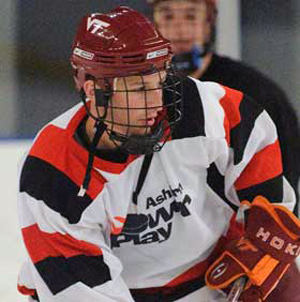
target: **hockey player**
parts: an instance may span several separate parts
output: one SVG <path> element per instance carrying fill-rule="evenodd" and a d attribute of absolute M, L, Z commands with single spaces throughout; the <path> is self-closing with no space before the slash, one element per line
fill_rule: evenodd
<path fill-rule="evenodd" d="M 177 67 L 185 73 L 203 81 L 213 81 L 241 91 L 249 95 L 262 105 L 267 111 L 273 120 L 277 128 L 279 140 L 282 147 L 283 165 L 284 174 L 297 192 L 298 188 L 300 173 L 300 132 L 296 112 L 285 94 L 279 86 L 260 72 L 242 62 L 220 55 L 215 52 L 215 43 L 217 7 L 215 0 L 148 0 L 154 10 L 154 20 L 163 36 L 171 42 L 172 48 L 175 54 L 173 60 Z"/>
<path fill-rule="evenodd" d="M 265 301 L 279 281 L 284 279 L 299 251 L 300 223 L 290 212 L 295 202 L 295 193 L 282 174 L 280 150 L 274 124 L 264 110 L 244 94 L 212 82 L 202 82 L 189 78 L 180 78 L 170 67 L 170 44 L 143 15 L 129 8 L 119 7 L 107 14 L 93 13 L 83 18 L 78 28 L 71 55 L 74 77 L 82 102 L 45 126 L 39 133 L 19 169 L 19 218 L 24 242 L 28 252 L 28 259 L 20 273 L 18 287 L 20 292 L 30 297 L 30 301 L 55 302 L 90 302 L 169 301 L 218 302 L 225 301 L 228 288 L 237 277 L 246 275 L 248 279 L 247 289 L 241 294 L 245 302 Z M 241 218 L 246 206 L 249 212 L 245 232 Z M 227 273 L 222 263 L 229 267 L 231 274 Z M 234 218 L 239 207 L 238 221 Z"/>

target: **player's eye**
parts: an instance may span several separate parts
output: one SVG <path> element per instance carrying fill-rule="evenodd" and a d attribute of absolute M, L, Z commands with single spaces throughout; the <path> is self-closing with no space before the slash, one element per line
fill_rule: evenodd
<path fill-rule="evenodd" d="M 192 13 L 187 13 L 185 16 L 185 20 L 192 22 L 190 21 L 196 21 L 196 15 Z"/>
<path fill-rule="evenodd" d="M 174 19 L 174 15 L 171 13 L 166 13 L 164 16 L 165 21 L 172 21 Z"/>

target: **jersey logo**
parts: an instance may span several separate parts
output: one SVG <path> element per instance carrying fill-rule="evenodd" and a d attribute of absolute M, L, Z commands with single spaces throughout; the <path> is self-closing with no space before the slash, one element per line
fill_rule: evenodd
<path fill-rule="evenodd" d="M 122 231 L 126 218 L 118 216 L 117 216 L 113 218 L 113 221 L 111 221 L 111 233 L 115 235 L 119 234 Z"/>
<path fill-rule="evenodd" d="M 192 202 L 191 198 L 188 194 L 184 194 L 182 185 L 180 183 L 177 188 L 170 188 L 161 190 L 161 193 L 157 197 L 151 198 L 151 202 L 147 199 L 146 209 L 150 209 L 155 210 L 150 213 L 138 214 L 131 213 L 127 214 L 126 220 L 121 232 L 112 232 L 111 237 L 111 248 L 118 248 L 127 243 L 135 245 L 139 245 L 155 243 L 162 243 L 170 238 L 172 231 L 173 221 L 177 215 L 185 218 L 191 215 L 189 207 Z M 170 200 L 167 205 L 163 204 L 166 200 Z"/>
<path fill-rule="evenodd" d="M 89 17 L 87 21 L 87 30 L 91 32 L 92 34 L 96 34 L 99 30 L 103 30 L 103 28 L 110 26 L 110 24 L 104 21 L 97 19 Z"/>

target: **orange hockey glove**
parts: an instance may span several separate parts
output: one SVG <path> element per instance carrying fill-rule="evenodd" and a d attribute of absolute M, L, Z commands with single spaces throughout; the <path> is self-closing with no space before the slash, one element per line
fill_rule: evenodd
<path fill-rule="evenodd" d="M 239 301 L 244 302 L 259 302 L 264 301 L 277 285 L 296 257 L 300 255 L 300 222 L 286 207 L 273 205 L 262 196 L 257 196 L 251 204 L 248 202 L 243 202 L 242 207 L 246 205 L 250 208 L 245 229 L 245 233 L 243 237 L 230 243 L 225 249 L 223 253 L 212 265 L 207 272 L 206 277 L 207 286 L 214 289 L 225 289 L 229 287 L 233 281 L 242 276 L 247 276 L 248 280 L 245 289 L 242 293 Z"/>

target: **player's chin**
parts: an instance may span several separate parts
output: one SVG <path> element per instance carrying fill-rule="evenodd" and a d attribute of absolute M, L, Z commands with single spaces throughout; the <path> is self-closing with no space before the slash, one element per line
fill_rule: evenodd
<path fill-rule="evenodd" d="M 190 51 L 193 45 L 193 43 L 189 41 L 184 41 L 180 42 L 175 42 L 172 44 L 172 48 L 175 54 L 180 54 L 178 53 L 186 52 Z"/>
<path fill-rule="evenodd" d="M 137 129 L 136 129 L 132 131 L 131 130 L 131 135 L 145 135 L 150 134 L 152 130 L 151 129 L 150 127 L 141 127 Z"/>
<path fill-rule="evenodd" d="M 147 135 L 151 133 L 152 131 L 152 124 L 151 126 L 146 123 L 140 123 L 137 125 L 133 126 L 128 129 L 127 134 L 128 135 L 138 135 L 136 136 L 143 135 Z"/>

